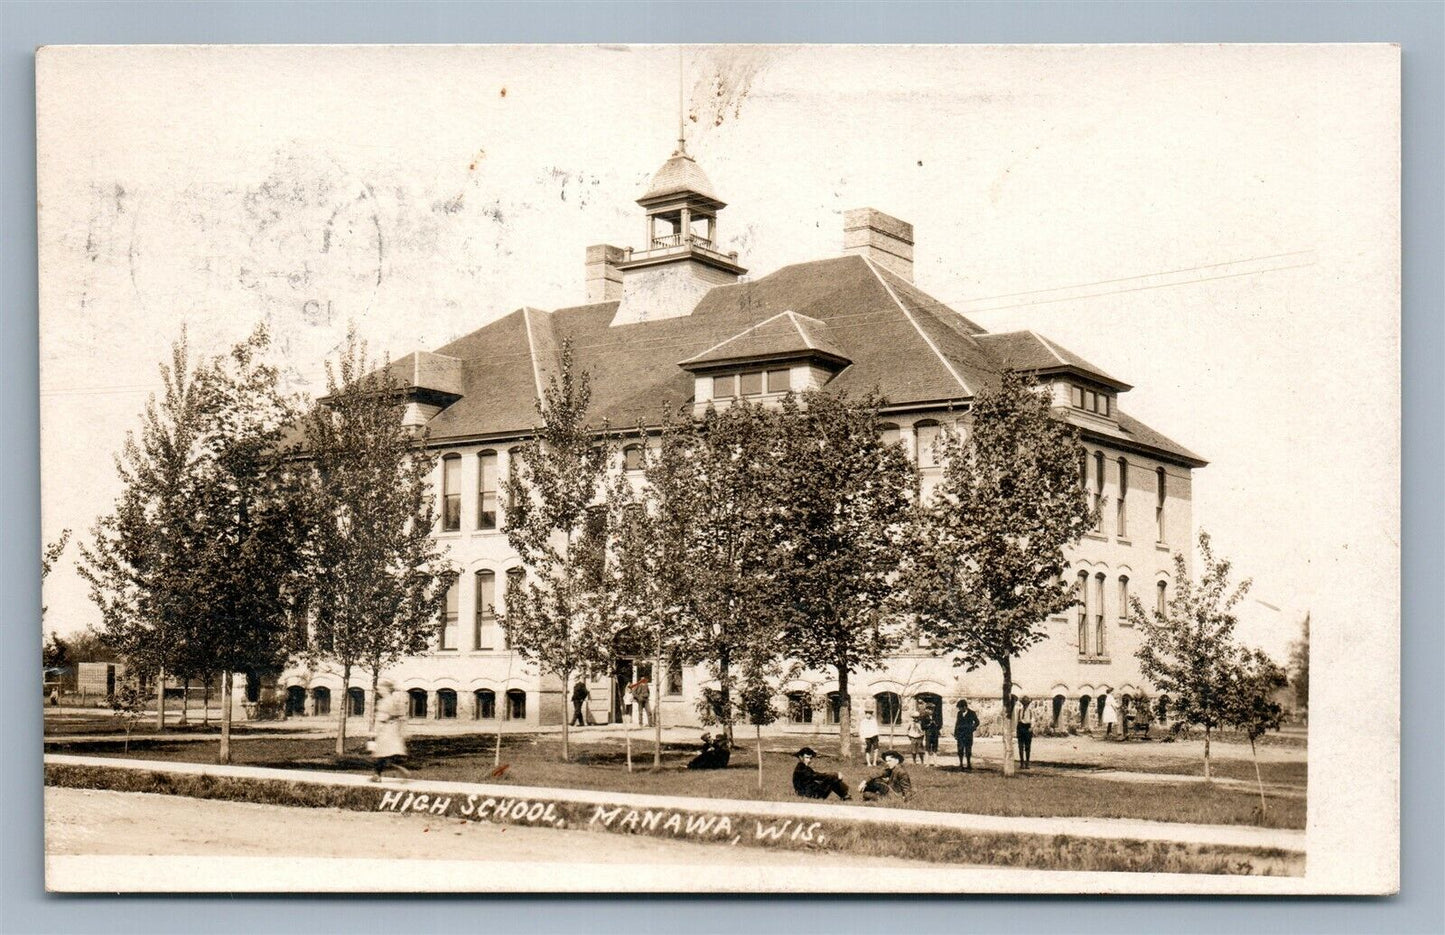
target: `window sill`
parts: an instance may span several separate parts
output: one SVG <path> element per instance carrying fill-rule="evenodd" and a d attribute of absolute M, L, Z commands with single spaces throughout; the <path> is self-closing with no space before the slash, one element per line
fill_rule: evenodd
<path fill-rule="evenodd" d="M 1106 656 L 1079 656 L 1077 659 L 1078 663 L 1092 665 L 1106 665 L 1111 663 L 1110 657 Z"/>
<path fill-rule="evenodd" d="M 1124 536 L 1117 536 L 1116 539 L 1117 543 L 1126 546 L 1132 546 L 1132 541 L 1128 538 Z"/>
<path fill-rule="evenodd" d="M 484 529 L 478 529 L 473 531 L 473 535 L 496 535 L 504 532 L 499 528 L 486 528 Z"/>
<path fill-rule="evenodd" d="M 1084 533 L 1084 538 L 1096 541 L 1107 542 L 1107 537 L 1101 532 L 1092 531 Z"/>
<path fill-rule="evenodd" d="M 434 535 L 439 539 L 453 539 L 461 537 L 461 531 L 459 530 L 443 530 L 439 531 Z"/>
<path fill-rule="evenodd" d="M 1169 552 L 1170 548 L 1168 544 L 1164 542 L 1156 542 L 1155 545 L 1156 550 L 1165 552 Z"/>

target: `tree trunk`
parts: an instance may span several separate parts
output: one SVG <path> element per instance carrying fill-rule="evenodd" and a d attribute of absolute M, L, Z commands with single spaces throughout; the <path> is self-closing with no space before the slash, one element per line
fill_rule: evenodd
<path fill-rule="evenodd" d="M 624 727 L 627 770 L 630 774 L 633 770 L 632 741 L 631 734 L 632 718 L 626 715 L 624 710 Z"/>
<path fill-rule="evenodd" d="M 335 756 L 340 757 L 345 754 L 347 711 L 350 672 L 351 668 L 349 663 L 343 665 L 339 703 L 337 706 L 339 710 L 338 721 L 338 731 L 335 748 Z"/>
<path fill-rule="evenodd" d="M 1016 772 L 1014 753 L 1015 707 L 1010 700 L 1012 693 L 1011 660 L 1005 656 L 1000 662 L 1002 673 L 1002 699 L 1004 716 L 1003 723 L 1003 750 L 1002 773 L 1005 777 L 1013 777 Z"/>
<path fill-rule="evenodd" d="M 652 712 L 652 718 L 654 730 L 654 755 L 653 766 L 654 770 L 660 770 L 662 762 L 662 725 L 660 716 L 662 691 L 665 683 L 666 675 L 663 670 L 661 634 L 659 630 L 655 654 L 654 671 L 654 684 L 650 696 L 653 707 Z"/>
<path fill-rule="evenodd" d="M 562 758 L 564 762 L 570 761 L 570 717 L 566 717 L 566 700 L 571 688 L 571 669 L 566 669 L 561 673 L 564 696 L 564 715 L 562 729 Z"/>
<path fill-rule="evenodd" d="M 372 677 L 370 689 L 370 694 L 367 700 L 367 709 L 369 710 L 368 725 L 368 730 L 370 734 L 374 736 L 375 732 L 376 710 L 376 704 L 379 682 L 379 667 L 372 665 Z"/>
<path fill-rule="evenodd" d="M 188 725 L 189 689 L 190 679 L 188 678 L 183 681 L 183 689 L 182 704 L 177 724 L 183 726 Z"/>
<path fill-rule="evenodd" d="M 1211 779 L 1210 744 L 1211 737 L 1210 735 L 1211 729 L 1210 725 L 1206 724 L 1205 729 L 1204 756 L 1204 777 L 1207 781 Z"/>
<path fill-rule="evenodd" d="M 1250 738 L 1252 756 L 1254 763 L 1257 781 L 1261 802 L 1261 825 L 1267 812 L 1267 808 L 1255 743 L 1255 738 Z"/>
<path fill-rule="evenodd" d="M 758 786 L 759 790 L 763 789 L 764 780 L 763 771 L 763 755 L 761 741 L 761 724 L 755 725 L 758 773 Z"/>
<path fill-rule="evenodd" d="M 231 762 L 231 706 L 230 701 L 233 675 L 227 668 L 222 677 L 222 691 L 224 698 L 221 715 L 221 736 L 218 757 L 218 763 L 227 764 Z"/>
<path fill-rule="evenodd" d="M 839 755 L 841 760 L 845 762 L 852 762 L 851 737 L 851 700 L 848 684 L 848 666 L 840 663 L 837 667 L 838 675 L 839 709 Z"/>
<path fill-rule="evenodd" d="M 206 678 L 203 689 L 203 727 L 209 727 L 209 707 L 212 676 L 208 675 Z"/>
<path fill-rule="evenodd" d="M 156 728 L 157 732 L 163 732 L 165 728 L 165 680 L 163 667 L 159 667 L 157 673 L 157 711 Z"/>
<path fill-rule="evenodd" d="M 723 727 L 729 750 L 733 749 L 734 741 L 733 723 L 734 719 L 731 704 L 730 677 L 730 661 L 728 656 L 725 652 L 720 659 L 719 672 L 719 684 L 720 712 L 722 716 Z"/>

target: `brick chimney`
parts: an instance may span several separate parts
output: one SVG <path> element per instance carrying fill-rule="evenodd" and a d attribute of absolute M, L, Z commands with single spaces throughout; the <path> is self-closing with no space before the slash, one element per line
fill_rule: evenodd
<path fill-rule="evenodd" d="M 909 282 L 913 281 L 913 256 L 914 238 L 913 225 L 871 208 L 848 210 L 844 216 L 844 254 L 860 254 Z"/>
<path fill-rule="evenodd" d="M 587 246 L 585 257 L 585 273 L 588 304 L 620 300 L 622 296 L 622 273 L 618 266 L 625 259 L 625 252 L 622 248 L 605 244 Z"/>

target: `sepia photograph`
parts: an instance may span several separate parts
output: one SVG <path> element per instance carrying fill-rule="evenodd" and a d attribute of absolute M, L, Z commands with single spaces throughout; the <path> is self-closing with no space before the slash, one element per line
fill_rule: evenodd
<path fill-rule="evenodd" d="M 49 46 L 36 52 L 45 852 L 47 889 L 57 892 L 527 892 L 1388 894 L 1398 889 L 1400 704 L 1400 48 L 1390 45 L 1125 45 Z"/>

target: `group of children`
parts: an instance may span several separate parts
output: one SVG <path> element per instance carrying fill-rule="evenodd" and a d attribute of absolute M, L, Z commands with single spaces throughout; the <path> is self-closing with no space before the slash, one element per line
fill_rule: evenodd
<path fill-rule="evenodd" d="M 934 704 L 923 702 L 909 719 L 906 730 L 912 763 L 928 766 L 939 765 L 939 743 L 943 725 L 942 714 Z M 959 768 L 971 769 L 971 754 L 974 735 L 979 725 L 979 718 L 964 699 L 957 703 L 957 713 L 953 735 L 958 744 Z M 860 719 L 857 730 L 865 761 L 870 766 L 879 765 L 879 746 L 881 730 L 875 711 L 866 708 Z"/>

